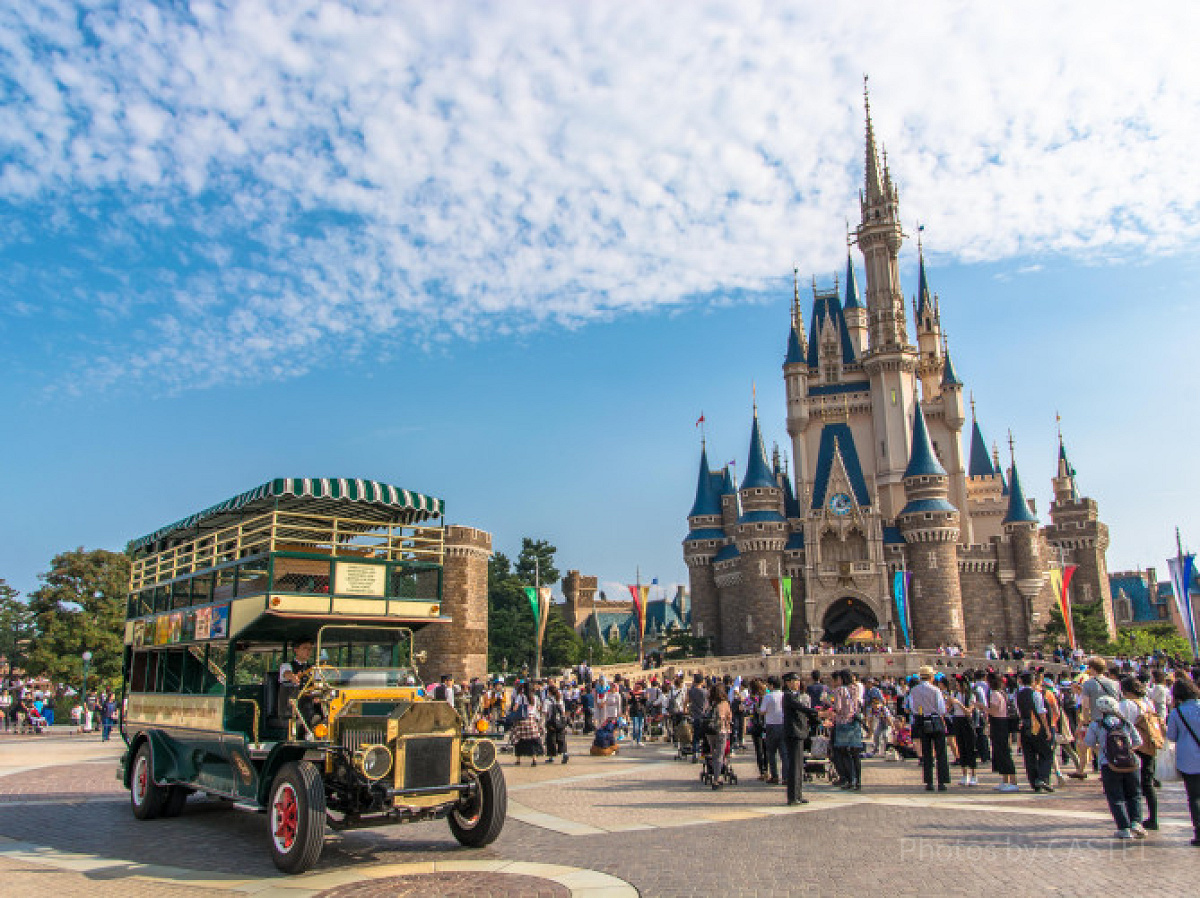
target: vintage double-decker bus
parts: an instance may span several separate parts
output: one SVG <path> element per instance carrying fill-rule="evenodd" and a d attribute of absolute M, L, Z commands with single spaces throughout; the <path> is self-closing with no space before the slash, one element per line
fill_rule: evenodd
<path fill-rule="evenodd" d="M 123 735 L 128 747 L 119 770 L 138 819 L 179 815 L 192 792 L 204 792 L 266 813 L 273 861 L 286 873 L 304 872 L 319 859 L 326 831 L 443 817 L 463 845 L 487 845 L 499 835 L 506 815 L 506 786 L 484 723 L 465 720 L 452 705 L 425 694 L 417 666 L 426 659 L 412 647 L 414 630 L 449 623 L 441 608 L 444 541 L 442 500 L 365 479 L 283 479 L 271 481 L 129 543 L 132 565 L 125 634 Z"/>

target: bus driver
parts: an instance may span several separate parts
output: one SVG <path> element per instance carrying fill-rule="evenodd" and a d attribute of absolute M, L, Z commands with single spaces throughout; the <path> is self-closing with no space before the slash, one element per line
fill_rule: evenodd
<path fill-rule="evenodd" d="M 314 645 L 311 640 L 304 640 L 293 645 L 293 661 L 282 663 L 279 670 L 279 680 L 281 687 L 288 686 L 298 689 L 302 684 L 305 675 L 311 668 Z M 324 720 L 320 710 L 315 704 L 311 695 L 305 695 L 298 699 L 297 707 L 310 731 Z"/>

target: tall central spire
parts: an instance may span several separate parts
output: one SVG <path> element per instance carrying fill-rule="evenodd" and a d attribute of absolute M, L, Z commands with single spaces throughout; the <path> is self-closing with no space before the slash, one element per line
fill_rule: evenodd
<path fill-rule="evenodd" d="M 864 97 L 866 132 L 865 161 L 865 201 L 870 204 L 880 201 L 883 197 L 883 186 L 871 115 L 868 85 L 868 76 L 864 75 Z"/>

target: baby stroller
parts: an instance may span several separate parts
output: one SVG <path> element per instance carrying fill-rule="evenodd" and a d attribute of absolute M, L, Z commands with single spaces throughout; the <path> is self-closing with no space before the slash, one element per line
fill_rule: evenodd
<path fill-rule="evenodd" d="M 25 719 L 25 725 L 30 728 L 33 734 L 38 735 L 44 734 L 48 725 L 46 720 L 38 710 L 34 706 L 30 705 L 27 709 L 27 713 Z"/>
<path fill-rule="evenodd" d="M 729 785 L 736 785 L 738 781 L 737 776 L 730 763 L 732 744 L 732 740 L 726 740 L 724 756 L 721 761 L 721 768 L 715 779 L 711 772 L 709 760 L 711 752 L 707 737 L 701 741 L 702 768 L 700 775 L 701 782 L 709 785 L 715 790 L 724 784 Z"/>
<path fill-rule="evenodd" d="M 893 730 L 892 741 L 888 743 L 888 749 L 895 752 L 899 760 L 913 759 L 917 758 L 917 752 L 913 741 L 911 725 L 906 719 L 897 718 Z"/>
<path fill-rule="evenodd" d="M 805 759 L 803 775 L 806 782 L 811 782 L 818 778 L 833 780 L 834 776 L 833 766 L 830 760 L 831 739 L 829 728 L 823 726 L 817 728 L 811 737 L 809 749 Z"/>
<path fill-rule="evenodd" d="M 690 720 L 685 717 L 675 726 L 673 733 L 674 739 L 677 744 L 675 760 L 684 760 L 693 756 L 693 743 L 694 731 Z"/>

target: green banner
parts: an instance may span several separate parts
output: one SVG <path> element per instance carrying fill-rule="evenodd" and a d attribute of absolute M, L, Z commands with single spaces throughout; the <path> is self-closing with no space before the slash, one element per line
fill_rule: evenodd
<path fill-rule="evenodd" d="M 781 580 L 781 587 L 783 607 L 784 627 L 783 640 L 786 644 L 789 640 L 790 627 L 793 611 L 792 586 L 792 578 L 784 576 Z"/>
<path fill-rule="evenodd" d="M 535 622 L 535 624 L 540 624 L 541 614 L 541 607 L 537 590 L 533 587 L 525 587 L 524 590 L 530 601 Z"/>

